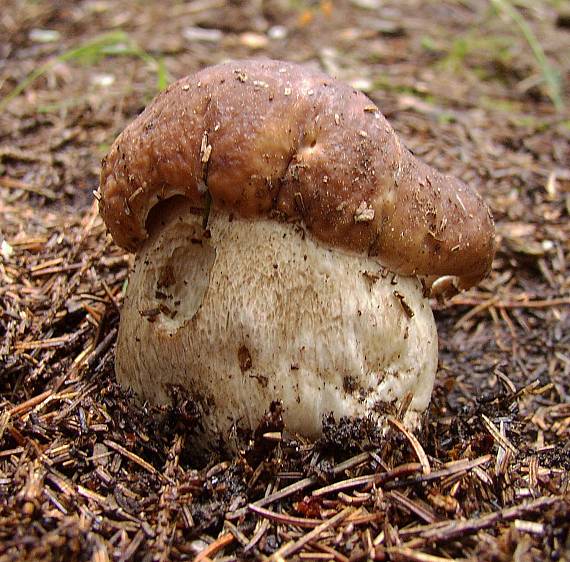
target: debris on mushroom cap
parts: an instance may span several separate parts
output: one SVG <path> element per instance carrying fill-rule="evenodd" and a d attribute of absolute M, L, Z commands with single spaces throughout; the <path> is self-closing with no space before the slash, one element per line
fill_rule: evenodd
<path fill-rule="evenodd" d="M 172 84 L 118 137 L 102 164 L 100 211 L 117 244 L 135 251 L 147 237 L 146 220 L 151 208 L 162 200 L 179 194 L 187 198 L 199 214 L 210 200 L 214 209 L 225 210 L 245 218 L 262 217 L 302 221 L 312 235 L 326 244 L 376 258 L 382 264 L 402 275 L 458 275 L 462 288 L 476 283 L 488 273 L 494 253 L 494 225 L 489 209 L 476 192 L 454 177 L 444 175 L 416 159 L 403 145 L 385 118 L 365 95 L 317 71 L 296 64 L 273 61 L 248 60 L 212 66 Z"/>

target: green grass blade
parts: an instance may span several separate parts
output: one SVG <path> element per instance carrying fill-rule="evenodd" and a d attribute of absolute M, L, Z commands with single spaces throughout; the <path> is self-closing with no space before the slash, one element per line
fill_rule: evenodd
<path fill-rule="evenodd" d="M 155 69 L 157 81 L 156 87 L 158 91 L 163 90 L 168 85 L 169 77 L 163 61 L 152 56 L 137 45 L 124 31 L 119 30 L 100 35 L 89 41 L 67 51 L 53 58 L 30 73 L 15 86 L 0 102 L 0 111 L 4 110 L 8 103 L 27 89 L 30 85 L 60 62 L 75 61 L 91 64 L 106 56 L 135 56 L 149 64 Z"/>
<path fill-rule="evenodd" d="M 104 47 L 124 41 L 128 40 L 128 36 L 122 31 L 118 31 L 101 35 L 76 48 L 67 51 L 42 65 L 33 71 L 16 85 L 13 90 L 6 95 L 0 102 L 0 111 L 2 111 L 10 101 L 27 89 L 30 85 L 47 72 L 58 63 L 76 59 L 81 59 L 89 55 L 93 55 L 100 52 Z"/>
<path fill-rule="evenodd" d="M 518 10 L 511 4 L 509 0 L 491 0 L 492 5 L 505 14 L 513 21 L 520 31 L 530 47 L 542 73 L 548 94 L 557 111 L 561 111 L 565 108 L 561 92 L 560 80 L 556 72 L 550 64 L 540 43 L 527 22 Z"/>

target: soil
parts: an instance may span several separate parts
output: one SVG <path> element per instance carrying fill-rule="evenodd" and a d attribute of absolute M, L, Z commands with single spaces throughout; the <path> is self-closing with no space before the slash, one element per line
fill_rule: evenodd
<path fill-rule="evenodd" d="M 405 560 L 570 560 L 570 280 L 567 266 L 570 232 L 570 30 L 564 1 L 516 2 L 516 15 L 547 56 L 543 61 L 509 13 L 510 2 L 476 0 L 439 2 L 362 0 L 313 2 L 300 0 L 110 2 L 105 0 L 42 2 L 5 0 L 0 16 L 0 380 L 0 560 L 240 560 L 244 559 Z M 191 434 L 201 421 L 189 396 L 174 388 L 172 406 L 159 409 L 139 404 L 114 382 L 113 363 L 119 313 L 132 258 L 114 245 L 101 222 L 94 197 L 101 160 L 116 136 L 166 83 L 214 63 L 242 57 L 271 57 L 312 64 L 368 93 L 414 153 L 432 165 L 475 186 L 492 207 L 497 226 L 498 250 L 491 276 L 474 289 L 433 305 L 440 338 L 440 369 L 429 414 L 415 439 L 399 422 L 402 412 L 393 412 L 387 434 L 368 420 L 324 420 L 324 435 L 316 444 L 286 432 L 274 403 L 248 450 L 236 455 L 197 452 Z M 549 68 L 560 78 L 559 96 L 544 78 Z"/>

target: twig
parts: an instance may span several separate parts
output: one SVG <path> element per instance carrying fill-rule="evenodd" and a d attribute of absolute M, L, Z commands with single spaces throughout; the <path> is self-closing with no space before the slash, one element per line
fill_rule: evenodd
<path fill-rule="evenodd" d="M 23 181 L 8 177 L 0 177 L 0 187 L 10 189 L 14 189 L 34 193 L 43 197 L 51 201 L 58 199 L 56 193 L 49 189 L 40 187 L 23 182 Z"/>
<path fill-rule="evenodd" d="M 152 474 L 157 476 L 162 479 L 168 480 L 167 478 L 159 473 L 156 468 L 140 457 L 123 447 L 119 444 L 113 441 L 109 440 L 104 440 L 104 444 L 113 449 L 142 468 L 146 470 Z"/>
<path fill-rule="evenodd" d="M 546 299 L 530 301 L 504 301 L 491 299 L 481 302 L 480 300 L 473 298 L 456 298 L 449 302 L 451 306 L 477 306 L 490 303 L 493 306 L 497 308 L 545 308 L 566 305 L 570 305 L 570 297 L 562 297 L 558 298 Z"/>
<path fill-rule="evenodd" d="M 77 263 L 73 264 L 65 265 L 55 267 L 41 268 L 30 273 L 32 278 L 50 275 L 63 273 L 71 271 L 76 271 L 82 268 L 83 264 L 81 263 Z"/>
<path fill-rule="evenodd" d="M 452 559 L 424 553 L 413 549 L 404 547 L 390 547 L 385 550 L 391 555 L 395 555 L 399 558 L 400 556 L 404 560 L 411 562 L 452 562 Z"/>
<path fill-rule="evenodd" d="M 325 544 L 318 544 L 314 545 L 319 549 L 332 556 L 335 561 L 342 562 L 350 562 L 350 559 L 340 553 L 331 547 Z"/>
<path fill-rule="evenodd" d="M 32 349 L 47 349 L 51 348 L 62 347 L 76 339 L 77 335 L 76 333 L 55 337 L 42 340 L 35 340 L 19 342 L 14 345 L 14 348 L 18 351 L 23 351 Z"/>
<path fill-rule="evenodd" d="M 250 504 L 258 507 L 262 507 L 301 491 L 309 487 L 318 483 L 317 477 L 309 477 L 288 486 L 266 497 L 256 501 Z M 333 469 L 333 475 L 337 475 L 366 461 L 370 457 L 369 453 L 361 453 L 336 465 Z M 243 516 L 247 513 L 249 506 L 246 506 L 226 515 L 226 519 L 233 520 Z"/>
<path fill-rule="evenodd" d="M 33 408 L 39 404 L 46 399 L 50 397 L 54 390 L 50 389 L 40 394 L 25 401 L 20 404 L 13 407 L 9 412 L 10 416 L 18 415 L 23 413 Z"/>
<path fill-rule="evenodd" d="M 320 496 L 335 492 L 352 488 L 367 484 L 378 484 L 387 482 L 395 478 L 406 476 L 419 472 L 422 468 L 421 463 L 408 463 L 399 466 L 392 470 L 385 472 L 361 476 L 348 479 L 317 489 L 312 492 L 312 496 Z"/>
<path fill-rule="evenodd" d="M 427 456 L 421 445 L 415 436 L 409 431 L 405 427 L 400 421 L 390 415 L 387 419 L 388 423 L 399 430 L 407 439 L 412 447 L 419 461 L 422 466 L 424 475 L 430 475 L 431 469 Z"/>
<path fill-rule="evenodd" d="M 248 538 L 231 522 L 225 519 L 224 524 L 224 528 L 233 535 L 236 540 L 242 545 L 240 546 L 246 547 L 249 543 Z"/>
<path fill-rule="evenodd" d="M 322 532 L 328 529 L 335 527 L 352 513 L 354 512 L 354 508 L 350 507 L 347 507 L 340 512 L 305 535 L 295 542 L 286 544 L 271 556 L 270 560 L 275 561 L 285 558 L 294 554 L 304 546 L 321 535 Z"/>
<path fill-rule="evenodd" d="M 270 519 L 262 519 L 258 527 L 247 546 L 244 549 L 244 553 L 247 553 L 253 549 L 261 539 L 269 527 L 270 523 Z M 269 483 L 266 489 L 266 498 L 270 495 L 271 491 L 273 488 L 273 484 Z"/>
<path fill-rule="evenodd" d="M 495 305 L 498 300 L 497 295 L 485 301 L 480 303 L 475 306 L 461 317 L 455 324 L 455 328 L 458 329 L 462 327 L 465 324 L 472 318 L 487 309 Z"/>
<path fill-rule="evenodd" d="M 488 514 L 476 519 L 471 519 L 463 521 L 452 521 L 437 523 L 433 526 L 419 527 L 400 531 L 400 535 L 418 535 L 428 541 L 451 540 L 461 536 L 467 533 L 472 533 L 491 526 L 499 522 L 519 518 L 523 515 L 543 509 L 562 499 L 561 497 L 544 497 L 524 504 L 519 505 Z"/>
<path fill-rule="evenodd" d="M 397 491 L 392 491 L 388 494 L 399 504 L 411 512 L 415 514 L 425 521 L 425 522 L 430 524 L 435 522 L 437 520 L 434 514 L 419 504 L 413 501 L 401 493 Z"/>
<path fill-rule="evenodd" d="M 296 517 L 286 514 L 273 512 L 264 508 L 249 504 L 248 506 L 249 510 L 263 517 L 275 522 L 288 525 L 293 525 L 305 528 L 314 528 L 322 524 L 322 520 Z"/>
<path fill-rule="evenodd" d="M 483 425 L 484 424 L 486 428 L 495 440 L 503 449 L 511 451 L 515 456 L 518 454 L 518 450 L 514 446 L 508 439 L 506 436 L 502 435 L 499 430 L 488 417 L 482 414 Z"/>
<path fill-rule="evenodd" d="M 465 472 L 483 464 L 487 463 L 493 458 L 492 455 L 486 455 L 473 460 L 462 460 L 451 463 L 445 468 L 436 471 L 432 471 L 428 476 L 424 474 L 419 476 L 400 480 L 393 482 L 388 482 L 385 486 L 386 489 L 405 486 L 416 483 L 425 482 L 438 479 Z"/>
<path fill-rule="evenodd" d="M 102 280 L 102 286 L 111 303 L 118 312 L 120 312 L 120 307 L 116 299 L 108 285 L 105 281 L 106 280 Z"/>
<path fill-rule="evenodd" d="M 183 447 L 184 437 L 177 434 L 174 439 L 168 455 L 167 462 L 165 463 L 164 472 L 165 477 L 173 483 L 164 483 L 161 490 L 158 506 L 159 510 L 157 517 L 157 532 L 155 540 L 155 547 L 158 553 L 154 560 L 162 562 L 170 559 L 171 547 L 171 542 L 170 538 L 174 533 L 176 525 L 176 519 L 179 507 L 176 502 L 172 502 L 172 498 L 178 498 L 178 492 L 177 486 L 174 482 L 179 461 L 180 454 Z"/>
<path fill-rule="evenodd" d="M 90 368 L 93 368 L 99 359 L 109 348 L 114 341 L 116 337 L 118 329 L 114 327 L 97 346 L 90 355 L 87 359 L 87 363 Z"/>
<path fill-rule="evenodd" d="M 138 530 L 132 540 L 119 559 L 119 562 L 125 562 L 133 557 L 136 552 L 140 546 L 144 538 L 144 534 L 142 530 Z M 93 557 L 92 560 L 99 562 L 99 559 Z"/>
<path fill-rule="evenodd" d="M 235 538 L 233 534 L 228 532 L 222 535 L 203 550 L 198 554 L 194 560 L 194 562 L 198 562 L 207 560 L 212 556 L 233 542 Z"/>

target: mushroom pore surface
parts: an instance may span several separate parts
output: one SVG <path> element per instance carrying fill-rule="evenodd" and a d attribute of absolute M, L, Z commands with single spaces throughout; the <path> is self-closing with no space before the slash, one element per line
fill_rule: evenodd
<path fill-rule="evenodd" d="M 376 106 L 364 94 L 317 71 L 296 64 L 267 60 L 252 60 L 227 63 L 204 69 L 169 86 L 117 139 L 103 162 L 100 187 L 100 211 L 117 244 L 135 251 L 147 237 L 146 220 L 150 210 L 158 201 L 181 194 L 197 209 L 205 209 L 209 198 L 213 208 L 244 218 L 259 218 L 302 223 L 311 235 L 327 245 L 375 258 L 379 263 L 402 275 L 458 275 L 462 287 L 470 286 L 488 274 L 494 252 L 494 225 L 488 208 L 476 192 L 456 178 L 442 174 L 418 160 L 407 150 Z"/>
<path fill-rule="evenodd" d="M 116 357 L 117 379 L 153 403 L 168 402 L 170 385 L 179 385 L 189 390 L 202 412 L 201 423 L 209 443 L 216 436 L 230 443 L 233 428 L 254 429 L 273 400 L 282 399 L 284 421 L 288 429 L 313 437 L 320 433 L 323 414 L 381 417 L 384 412 L 393 411 L 408 392 L 412 399 L 406 422 L 413 424 L 429 402 L 437 364 L 437 337 L 433 314 L 416 278 L 402 278 L 387 271 L 374 260 L 327 249 L 295 225 L 260 219 L 233 218 L 223 211 L 212 211 L 207 231 L 202 228 L 202 216 L 192 213 L 188 203 L 173 201 L 165 205 L 138 254 L 123 307 Z"/>

